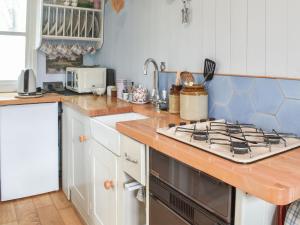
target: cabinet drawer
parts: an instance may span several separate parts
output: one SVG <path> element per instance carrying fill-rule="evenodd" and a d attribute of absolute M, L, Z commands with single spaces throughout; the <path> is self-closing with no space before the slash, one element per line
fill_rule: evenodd
<path fill-rule="evenodd" d="M 121 144 L 122 160 L 123 170 L 129 175 L 144 186 L 146 183 L 146 146 L 126 136 L 122 135 L 121 136 Z"/>

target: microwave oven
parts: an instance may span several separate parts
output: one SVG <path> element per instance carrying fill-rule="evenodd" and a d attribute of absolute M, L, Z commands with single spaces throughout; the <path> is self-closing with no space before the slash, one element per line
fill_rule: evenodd
<path fill-rule="evenodd" d="M 66 89 L 79 93 L 91 93 L 93 88 L 106 88 L 106 68 L 86 67 L 67 67 L 66 70 L 66 79 L 65 83 L 66 85 Z"/>

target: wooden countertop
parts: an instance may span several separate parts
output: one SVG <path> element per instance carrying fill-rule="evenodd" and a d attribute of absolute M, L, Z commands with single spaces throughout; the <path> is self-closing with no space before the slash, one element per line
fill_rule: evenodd
<path fill-rule="evenodd" d="M 96 97 L 91 95 L 77 96 L 71 96 L 67 97 L 55 94 L 47 94 L 41 98 L 23 99 L 19 99 L 15 98 L 15 93 L 1 94 L 0 95 L 0 105 L 12 105 L 57 102 L 63 101 L 67 105 L 89 116 L 97 116 L 111 114 L 123 113 L 135 111 L 151 118 L 143 120 L 118 123 L 117 128 L 120 132 L 137 140 L 196 169 L 200 170 L 248 193 L 276 205 L 286 205 L 296 200 L 300 199 L 300 148 L 288 152 L 262 161 L 247 165 L 237 164 L 214 155 L 156 133 L 157 127 L 164 127 L 171 123 L 178 123 L 181 121 L 178 115 L 174 115 L 164 112 L 156 112 L 152 105 L 133 105 L 117 99 L 108 97 Z"/>
<path fill-rule="evenodd" d="M 180 119 L 178 115 L 172 115 L 165 112 L 156 113 L 149 104 L 144 106 L 134 106 L 133 111 L 149 116 L 150 119 L 136 121 L 122 122 L 117 124 L 117 129 L 122 133 L 147 145 L 196 169 L 200 170 L 225 182 L 243 191 L 276 205 L 286 205 L 300 199 L 300 148 L 252 164 L 246 165 L 238 164 L 190 146 L 156 133 L 157 128 L 166 126 L 170 123 L 179 123 Z"/>
<path fill-rule="evenodd" d="M 126 102 L 116 98 L 112 97 L 108 97 L 104 96 L 104 97 L 89 95 L 81 95 L 79 96 L 72 96 L 64 97 L 63 100 L 64 103 L 72 108 L 81 112 L 86 115 L 91 117 L 104 115 L 115 114 L 132 112 L 133 110 L 132 104 Z"/>
<path fill-rule="evenodd" d="M 57 94 L 46 94 L 42 97 L 36 98 L 30 98 L 22 99 L 14 97 L 17 96 L 17 93 L 0 93 L 0 106 L 11 105 L 31 104 L 42 103 L 58 102 L 62 101 L 62 96 Z"/>
<path fill-rule="evenodd" d="M 125 113 L 134 111 L 132 105 L 124 101 L 117 99 L 118 98 L 106 97 L 94 96 L 90 94 L 86 95 L 65 96 L 53 93 L 46 94 L 42 97 L 38 98 L 30 98 L 24 99 L 16 98 L 17 93 L 0 93 L 0 106 L 10 105 L 33 104 L 42 103 L 59 102 L 63 102 L 74 109 L 79 111 L 84 114 L 91 117 L 112 114 Z"/>

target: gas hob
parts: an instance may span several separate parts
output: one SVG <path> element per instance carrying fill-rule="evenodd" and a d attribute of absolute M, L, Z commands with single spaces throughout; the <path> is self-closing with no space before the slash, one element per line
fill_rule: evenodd
<path fill-rule="evenodd" d="M 293 134 L 285 133 L 280 133 L 275 130 L 269 131 L 265 131 L 252 124 L 232 123 L 222 120 L 213 121 L 191 122 L 190 124 L 182 123 L 178 125 L 174 124 L 169 124 L 169 126 L 165 128 L 161 128 L 157 129 L 157 132 L 164 135 L 179 141 L 222 157 L 229 160 L 239 163 L 247 164 L 291 150 L 300 146 L 300 138 Z"/>

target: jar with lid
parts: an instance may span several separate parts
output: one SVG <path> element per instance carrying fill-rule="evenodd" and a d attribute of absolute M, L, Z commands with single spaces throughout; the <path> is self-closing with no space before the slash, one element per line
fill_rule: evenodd
<path fill-rule="evenodd" d="M 207 119 L 208 117 L 208 94 L 205 89 L 206 88 L 202 85 L 195 85 L 191 86 L 186 86 L 181 90 L 180 95 L 180 116 L 182 119 L 189 120 L 193 120 L 198 121 L 202 119 Z"/>
<path fill-rule="evenodd" d="M 169 113 L 175 114 L 179 114 L 180 112 L 180 92 L 182 88 L 182 85 L 172 85 L 171 90 L 170 88 L 169 99 Z"/>

